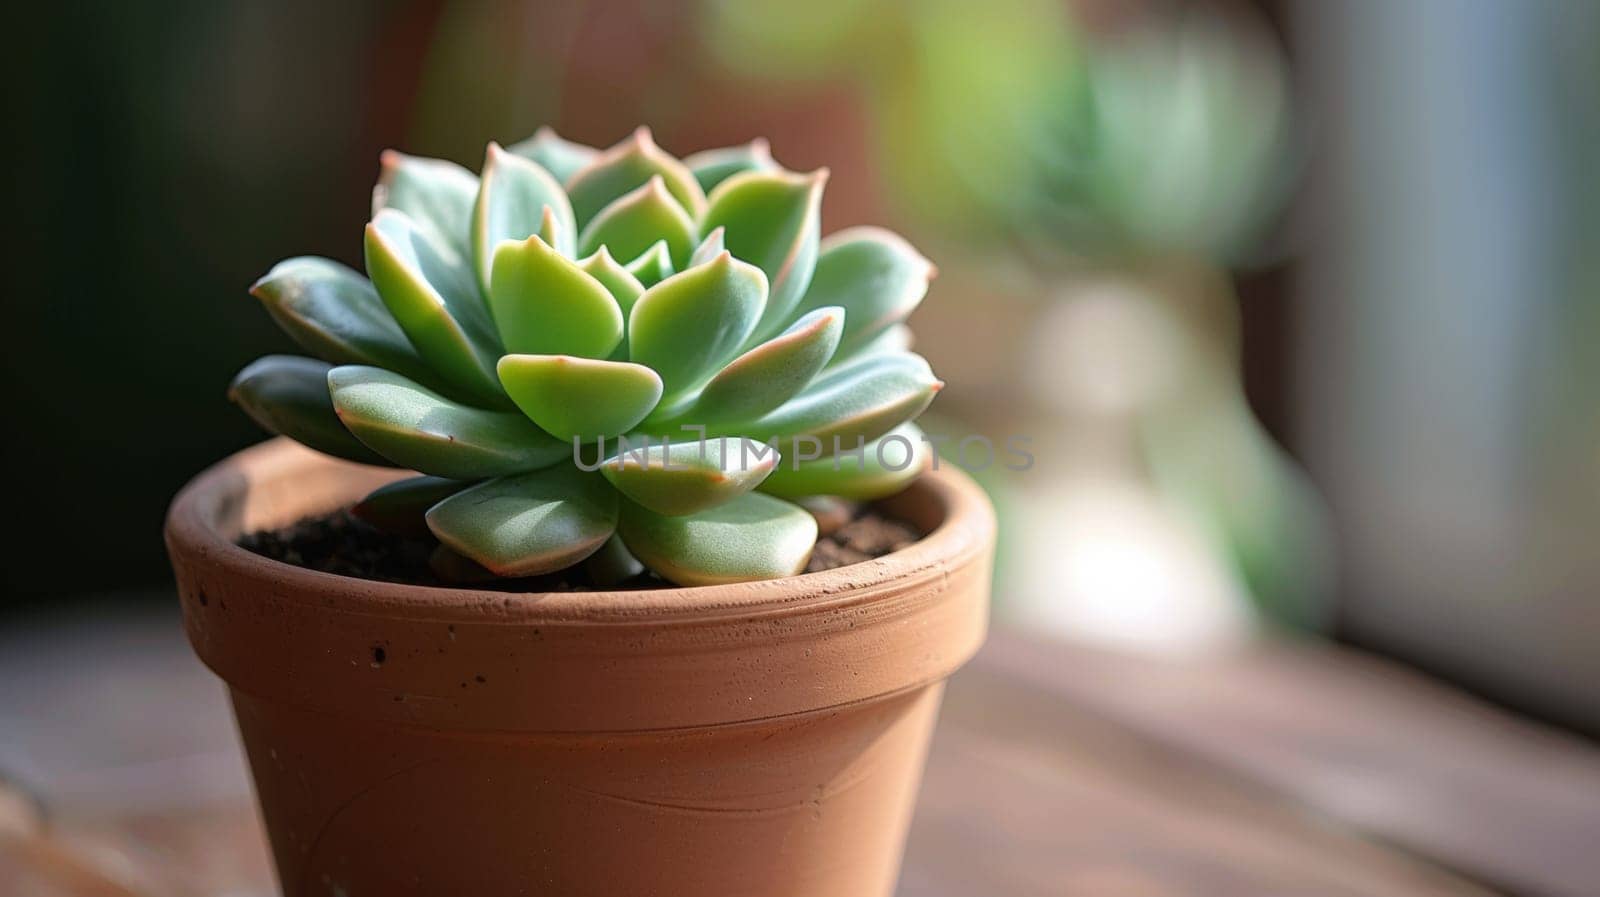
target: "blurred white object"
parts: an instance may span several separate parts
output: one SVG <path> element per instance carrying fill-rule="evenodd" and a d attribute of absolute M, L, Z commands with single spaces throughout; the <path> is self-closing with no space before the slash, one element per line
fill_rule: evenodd
<path fill-rule="evenodd" d="M 1245 642 L 1256 630 L 1253 609 L 1234 572 L 1219 562 L 1215 542 L 1191 517 L 1132 477 L 1083 472 L 1029 488 L 1014 515 L 1015 525 L 1010 534 L 1019 574 L 1013 578 L 1015 601 L 1010 607 L 1013 619 L 1033 632 L 1049 636 L 1076 638 L 1146 653 L 1174 656 L 1207 653 Z"/>
<path fill-rule="evenodd" d="M 1231 566 L 1223 537 L 1190 507 L 1162 492 L 1144 461 L 1142 426 L 1147 417 L 1190 390 L 1210 357 L 1203 335 L 1151 291 L 1149 281 L 1127 276 L 1106 276 L 1070 282 L 1039 315 L 1027 353 L 1028 387 L 1040 415 L 1038 466 L 1024 474 L 1012 510 L 1010 600 L 1000 609 L 1032 631 L 1158 654 L 1190 654 L 1221 649 L 1247 639 L 1256 629 L 1254 607 L 1239 572 Z"/>

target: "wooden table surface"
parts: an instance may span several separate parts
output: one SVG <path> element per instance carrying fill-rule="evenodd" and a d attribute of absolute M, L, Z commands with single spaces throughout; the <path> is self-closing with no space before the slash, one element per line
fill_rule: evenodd
<path fill-rule="evenodd" d="M 1298 895 L 1309 897 L 1518 894 L 1551 897 L 1600 896 L 1600 748 L 1517 718 L 1393 665 L 1323 645 L 1275 643 L 1206 661 L 1156 662 L 1075 646 L 1040 643 L 1002 630 L 950 684 L 910 840 L 900 891 L 904 897 L 1126 897 Z M 189 655 L 172 611 L 79 622 L 11 623 L 0 637 L 0 790 L 0 894 L 4 897 L 269 897 L 273 892 L 265 849 L 221 687 Z"/>

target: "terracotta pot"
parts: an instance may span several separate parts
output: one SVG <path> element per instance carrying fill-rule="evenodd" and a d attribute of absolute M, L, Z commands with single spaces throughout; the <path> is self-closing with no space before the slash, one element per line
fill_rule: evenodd
<path fill-rule="evenodd" d="M 240 453 L 200 475 L 175 499 L 165 527 L 188 634 L 200 658 L 228 683 L 285 895 L 558 895 L 562 897 L 886 897 L 892 891 L 943 681 L 975 652 L 985 632 L 994 524 L 986 498 L 964 475 L 949 469 L 928 474 L 890 505 L 931 534 L 914 546 L 878 560 L 778 581 L 656 591 L 526 594 L 396 585 L 319 573 L 261 558 L 233 544 L 238 535 L 337 508 L 398 473 L 331 460 L 280 439 Z"/>

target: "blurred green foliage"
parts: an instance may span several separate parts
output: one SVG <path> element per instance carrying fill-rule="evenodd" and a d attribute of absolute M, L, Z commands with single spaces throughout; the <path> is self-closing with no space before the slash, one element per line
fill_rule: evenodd
<path fill-rule="evenodd" d="M 1039 187 L 1029 219 L 1046 223 L 1043 232 L 1078 246 L 1114 251 L 1190 255 L 1227 265 L 1248 261 L 1259 253 L 1265 231 L 1283 199 L 1289 167 L 1290 108 L 1283 63 L 1273 42 L 1245 21 L 1193 15 L 1175 20 L 1153 22 L 1091 44 L 1084 55 L 1084 76 L 1069 85 L 1052 139 L 1032 146 Z"/>
<path fill-rule="evenodd" d="M 884 178 L 903 215 L 948 237 L 946 258 L 980 264 L 984 246 L 1024 257 L 1045 282 L 1059 281 L 1068 297 L 1089 270 L 1113 277 L 1183 324 L 1187 367 L 1172 396 L 1137 410 L 1136 466 L 1148 472 L 1154 489 L 1203 524 L 1220 565 L 1230 570 L 1267 618 L 1310 629 L 1326 623 L 1330 549 L 1321 504 L 1300 472 L 1255 419 L 1241 390 L 1237 301 L 1225 271 L 1262 259 L 1293 168 L 1291 99 L 1284 59 L 1263 25 L 1241 13 L 1139 6 L 1089 20 L 1075 18 L 1076 5 L 1035 0 L 824 2 L 795 6 L 780 0 L 718 0 L 708 5 L 707 41 L 723 62 L 741 75 L 779 83 L 843 82 L 865 98 Z M 1109 379 L 1137 375 L 1125 358 L 1100 373 Z"/>
<path fill-rule="evenodd" d="M 958 237 L 1003 236 L 1038 257 L 1171 254 L 1195 255 L 1224 265 L 1247 261 L 1258 251 L 1263 231 L 1282 199 L 1290 157 L 1290 107 L 1283 60 L 1267 34 L 1249 19 L 1211 14 L 1139 18 L 1100 34 L 1075 24 L 1062 4 L 1048 0 L 823 2 L 794 5 L 781 0 L 717 0 L 709 5 L 707 39 L 724 63 L 742 74 L 785 82 L 848 81 L 865 95 L 880 151 L 880 166 L 906 216 L 932 223 Z"/>
<path fill-rule="evenodd" d="M 1048 111 L 1064 87 L 1082 75 L 1074 27 L 1057 0 L 992 0 L 983 4 L 950 0 L 828 0 L 800 5 L 779 0 L 717 0 L 708 7 L 705 38 L 723 62 L 742 74 L 792 83 L 842 79 L 861 89 L 878 144 L 881 172 L 907 217 L 931 222 L 964 235 L 1004 228 L 1018 210 L 1029 205 L 1032 187 L 1018 167 L 1023 151 L 1048 137 Z"/>

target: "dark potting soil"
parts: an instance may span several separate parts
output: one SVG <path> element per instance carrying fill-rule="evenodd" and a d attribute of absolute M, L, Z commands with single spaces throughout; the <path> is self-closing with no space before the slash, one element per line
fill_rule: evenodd
<path fill-rule="evenodd" d="M 602 588 L 591 579 L 583 564 L 542 576 L 509 579 L 496 577 L 459 556 L 435 557 L 441 550 L 437 542 L 428 537 L 404 537 L 381 531 L 352 516 L 347 509 L 307 518 L 280 529 L 247 534 L 239 540 L 240 546 L 268 558 L 313 570 L 366 579 L 430 586 L 477 588 L 520 592 L 589 591 Z M 805 572 L 826 570 L 877 558 L 908 546 L 923 535 L 910 524 L 887 515 L 868 505 L 855 509 L 853 518 L 820 536 Z M 607 588 L 626 589 L 672 588 L 672 584 L 648 572 Z M 440 575 L 439 568 L 453 571 L 449 578 Z"/>

